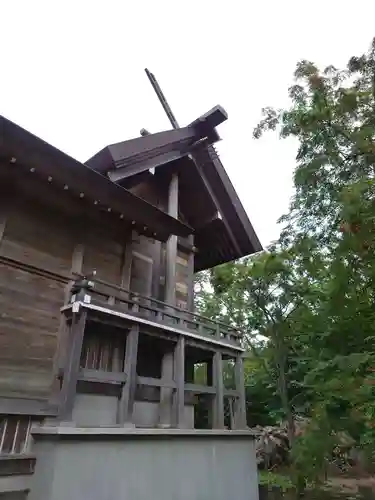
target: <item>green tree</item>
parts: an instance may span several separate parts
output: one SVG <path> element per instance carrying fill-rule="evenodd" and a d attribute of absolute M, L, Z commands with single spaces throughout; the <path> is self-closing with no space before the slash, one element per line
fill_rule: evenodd
<path fill-rule="evenodd" d="M 279 241 L 263 255 L 219 267 L 205 275 L 204 299 L 200 305 L 211 315 L 233 323 L 245 332 L 249 349 L 259 361 L 258 369 L 275 381 L 283 412 L 288 421 L 291 438 L 293 433 L 293 412 L 305 411 L 311 416 L 311 425 L 303 439 L 298 439 L 294 451 L 295 462 L 303 474 L 299 476 L 316 480 L 337 442 L 337 436 L 343 431 L 352 435 L 358 443 L 375 450 L 375 434 L 372 422 L 375 414 L 373 369 L 374 365 L 375 313 L 374 303 L 375 249 L 375 41 L 366 54 L 351 58 L 343 71 L 331 66 L 321 71 L 311 62 L 303 61 L 297 65 L 294 84 L 289 91 L 291 106 L 285 110 L 265 109 L 263 119 L 253 133 L 257 139 L 267 130 L 276 130 L 282 138 L 294 137 L 299 142 L 294 177 L 295 191 L 288 214 L 280 219 L 284 226 Z M 267 339 L 267 357 L 259 346 L 260 338 Z"/>
<path fill-rule="evenodd" d="M 369 380 L 369 368 L 374 364 L 374 284 L 375 262 L 374 218 L 375 126 L 375 41 L 367 53 L 350 59 L 345 70 L 339 70 L 331 66 L 321 72 L 312 62 L 304 61 L 298 64 L 295 74 L 296 81 L 289 92 L 292 103 L 290 109 L 277 111 L 271 108 L 264 110 L 264 118 L 254 132 L 256 138 L 266 130 L 278 130 L 282 138 L 295 137 L 299 142 L 294 179 L 295 191 L 289 214 L 281 219 L 285 225 L 279 244 L 284 249 L 292 245 L 300 250 L 297 272 L 303 277 L 308 267 L 315 268 L 312 282 L 317 285 L 316 301 L 310 304 L 313 324 L 305 330 L 308 334 L 311 365 L 304 383 L 313 391 L 315 403 L 314 419 L 320 421 L 325 433 L 333 434 L 344 429 L 373 447 L 372 431 L 368 427 L 368 415 L 373 415 L 373 387 Z M 306 251 L 310 246 L 315 252 Z"/>

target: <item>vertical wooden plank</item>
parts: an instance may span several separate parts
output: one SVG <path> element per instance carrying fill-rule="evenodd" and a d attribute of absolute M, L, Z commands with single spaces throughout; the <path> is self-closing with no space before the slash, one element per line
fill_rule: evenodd
<path fill-rule="evenodd" d="M 171 235 L 168 240 L 166 246 L 166 280 L 165 301 L 171 305 L 175 305 L 176 301 L 176 271 L 177 249 L 177 236 Z M 178 218 L 178 191 L 179 187 L 178 176 L 177 174 L 173 174 L 170 182 L 168 198 L 168 213 L 171 217 Z"/>
<path fill-rule="evenodd" d="M 213 374 L 213 384 L 216 390 L 215 395 L 213 399 L 213 428 L 222 429 L 224 428 L 224 390 L 223 371 L 223 367 L 222 356 L 221 352 L 215 352 L 212 362 L 213 364 L 212 370 Z"/>
<path fill-rule="evenodd" d="M 120 286 L 128 290 L 130 289 L 131 268 L 132 260 L 132 249 L 133 231 L 130 238 L 125 242 L 125 247 L 123 255 L 122 267 L 121 272 L 121 279 Z"/>
<path fill-rule="evenodd" d="M 173 380 L 174 362 L 174 351 L 169 351 L 164 354 L 162 361 L 162 379 L 166 386 L 161 386 L 160 391 L 159 416 L 159 427 L 170 427 L 172 422 L 173 389 L 167 386 Z"/>
<path fill-rule="evenodd" d="M 78 378 L 81 352 L 83 343 L 84 333 L 86 325 L 87 315 L 87 311 L 81 308 L 81 310 L 73 315 L 69 338 L 70 343 L 70 347 L 64 371 L 64 376 L 62 388 L 60 396 L 59 415 L 59 420 L 65 420 L 69 421 L 72 417 L 72 413 L 75 399 L 77 382 Z"/>
<path fill-rule="evenodd" d="M 78 273 L 78 274 L 82 273 L 83 268 L 84 250 L 84 245 L 80 243 L 75 246 L 75 247 L 73 251 L 72 260 L 71 272 L 74 273 Z"/>
<path fill-rule="evenodd" d="M 181 334 L 177 342 L 174 353 L 174 380 L 176 384 L 176 389 L 174 395 L 174 412 L 175 426 L 178 428 L 183 428 L 185 419 L 185 339 Z"/>
<path fill-rule="evenodd" d="M 194 252 L 190 252 L 189 258 L 188 269 L 188 309 L 190 312 L 194 312 L 194 260 L 195 256 Z M 189 244 L 194 245 L 194 235 L 190 235 L 188 239 L 189 239 Z"/>
<path fill-rule="evenodd" d="M 245 382 L 244 375 L 243 356 L 237 356 L 235 363 L 235 383 L 239 396 L 235 404 L 235 410 L 234 415 L 235 425 L 236 429 L 245 429 L 247 426 L 246 409 L 246 405 Z"/>
<path fill-rule="evenodd" d="M 6 225 L 8 217 L 9 209 L 9 199 L 10 193 L 8 193 L 2 189 L 0 189 L 0 246 L 2 241 L 4 237 Z M 0 178 L 0 182 L 5 180 L 4 179 Z M 15 196 L 15 194 L 12 195 Z"/>
<path fill-rule="evenodd" d="M 126 381 L 122 389 L 121 397 L 118 404 L 117 423 L 121 425 L 132 422 L 134 401 L 137 379 L 137 357 L 138 351 L 139 329 L 139 325 L 133 325 L 128 334 L 126 342 L 126 347 L 124 367 L 124 371 L 126 375 Z"/>
<path fill-rule="evenodd" d="M 7 215 L 4 208 L 0 205 L 0 245 L 4 236 L 6 223 L 7 217 Z"/>
<path fill-rule="evenodd" d="M 159 296 L 160 283 L 161 269 L 161 241 L 155 241 L 153 246 L 152 253 L 153 264 L 152 279 L 152 285 L 151 294 L 153 298 L 159 299 L 163 300 L 165 298 Z"/>
<path fill-rule="evenodd" d="M 68 342 L 69 334 L 69 329 L 66 323 L 66 318 L 62 313 L 61 317 L 58 332 L 57 346 L 53 366 L 55 378 L 50 399 L 50 403 L 53 404 L 60 396 L 60 386 L 58 378 L 60 372 L 66 364 L 66 360 L 69 350 Z M 83 268 L 84 248 L 84 244 L 77 244 L 74 248 L 72 255 L 71 268 L 71 272 L 82 273 Z M 64 305 L 69 303 L 73 281 L 70 281 L 65 288 L 64 299 Z"/>
<path fill-rule="evenodd" d="M 210 429 L 215 427 L 214 419 L 215 413 L 214 405 L 215 406 L 215 395 L 210 395 L 205 398 L 205 404 L 207 405 L 208 415 L 208 422 Z M 207 362 L 206 367 L 206 375 L 207 385 L 211 387 L 215 386 L 214 385 L 213 366 L 213 358 Z"/>

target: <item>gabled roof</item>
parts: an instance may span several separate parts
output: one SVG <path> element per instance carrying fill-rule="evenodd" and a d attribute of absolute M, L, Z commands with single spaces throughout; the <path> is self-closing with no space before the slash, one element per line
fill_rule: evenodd
<path fill-rule="evenodd" d="M 135 229 L 142 234 L 150 235 L 162 241 L 166 241 L 171 234 L 185 237 L 192 233 L 192 229 L 184 223 L 175 219 L 129 191 L 100 173 L 72 158 L 4 117 L 0 116 L 0 157 L 24 177 L 26 184 L 31 171 L 35 177 L 39 177 L 43 181 L 50 180 L 53 184 L 61 187 L 62 193 L 64 188 L 69 187 L 69 193 L 74 193 L 78 198 L 84 196 L 86 200 L 90 200 L 94 211 L 94 203 L 111 210 L 114 216 L 122 219 L 126 223 L 133 224 Z"/>
<path fill-rule="evenodd" d="M 180 182 L 180 209 L 195 232 L 195 244 L 198 250 L 195 260 L 195 271 L 203 270 L 262 250 L 262 246 L 257 236 L 238 196 L 212 144 L 220 139 L 215 127 L 227 118 L 226 112 L 218 105 L 186 127 L 140 137 L 108 146 L 86 162 L 86 164 L 104 174 L 114 181 L 129 188 L 150 178 L 150 169 L 154 169 L 156 178 L 167 178 L 174 171 L 178 171 Z"/>
<path fill-rule="evenodd" d="M 200 148 L 193 156 L 195 165 L 199 172 L 219 212 L 218 216 L 196 231 L 195 239 L 197 247 L 202 250 L 197 255 L 195 264 L 196 270 L 202 270 L 261 251 L 263 248 L 253 227 L 221 161 L 214 147 L 209 146 Z"/>

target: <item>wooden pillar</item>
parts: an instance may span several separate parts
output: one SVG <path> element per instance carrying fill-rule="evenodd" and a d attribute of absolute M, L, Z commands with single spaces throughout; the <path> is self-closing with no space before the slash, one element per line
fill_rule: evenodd
<path fill-rule="evenodd" d="M 78 376 L 80 367 L 80 361 L 87 316 L 87 311 L 82 308 L 80 308 L 79 312 L 73 314 L 69 335 L 69 340 L 70 348 L 67 356 L 64 370 L 62 387 L 60 395 L 59 408 L 59 420 L 71 421 L 76 392 Z"/>
<path fill-rule="evenodd" d="M 120 286 L 128 290 L 130 289 L 131 270 L 132 260 L 133 240 L 135 237 L 135 232 L 131 231 L 130 235 L 124 242 L 124 248 L 122 257 L 121 270 L 121 277 Z"/>
<path fill-rule="evenodd" d="M 173 381 L 174 361 L 174 355 L 173 351 L 169 351 L 164 354 L 162 361 L 161 374 L 162 380 L 165 385 L 160 388 L 159 418 L 159 427 L 171 427 L 172 417 L 173 391 L 169 384 Z"/>
<path fill-rule="evenodd" d="M 77 273 L 79 274 L 83 272 L 84 247 L 84 246 L 81 242 L 74 247 L 72 258 L 72 262 L 71 271 L 73 273 Z"/>
<path fill-rule="evenodd" d="M 167 241 L 166 250 L 166 277 L 165 300 L 169 305 L 175 305 L 176 301 L 176 271 L 177 249 L 177 235 L 171 235 Z M 173 174 L 169 185 L 168 202 L 168 213 L 171 217 L 178 218 L 178 190 L 179 186 L 177 174 Z"/>
<path fill-rule="evenodd" d="M 195 255 L 193 251 L 191 251 L 189 255 L 188 266 L 189 279 L 188 288 L 188 310 L 192 312 L 194 312 L 194 259 Z M 189 243 L 190 243 L 192 247 L 194 244 L 194 235 L 190 235 L 188 239 L 189 239 Z"/>
<path fill-rule="evenodd" d="M 118 408 L 117 423 L 121 425 L 132 423 L 135 393 L 137 381 L 137 359 L 138 351 L 139 329 L 139 325 L 133 325 L 128 334 L 126 342 L 126 347 L 124 367 L 124 371 L 126 375 L 126 381 L 122 389 L 121 397 L 118 404 Z"/>
<path fill-rule="evenodd" d="M 17 199 L 13 184 L 9 186 L 9 183 L 5 177 L 0 176 L 0 246 L 3 239 L 5 232 L 7 222 L 12 201 Z"/>
<path fill-rule="evenodd" d="M 60 396 L 60 384 L 62 371 L 66 365 L 70 350 L 69 340 L 70 330 L 65 314 L 61 314 L 58 332 L 57 345 L 56 351 L 53 363 L 54 380 L 49 401 L 51 405 L 59 404 Z M 72 255 L 71 266 L 71 273 L 82 273 L 83 268 L 84 250 L 84 245 L 81 242 L 74 247 Z M 69 304 L 71 296 L 71 289 L 74 281 L 70 279 L 64 289 L 64 305 Z"/>
<path fill-rule="evenodd" d="M 176 345 L 174 355 L 174 380 L 176 384 L 176 389 L 174 395 L 174 416 L 175 426 L 178 428 L 183 428 L 185 423 L 185 339 L 181 334 Z"/>
<path fill-rule="evenodd" d="M 171 235 L 168 240 L 166 246 L 166 268 L 165 273 L 166 277 L 165 290 L 165 302 L 174 306 L 176 303 L 176 271 L 177 249 L 177 236 Z M 159 426 L 164 427 L 170 427 L 172 419 L 173 388 L 162 386 L 160 390 Z M 172 174 L 169 187 L 168 198 L 168 213 L 171 217 L 178 218 L 178 174 Z M 168 352 L 164 354 L 162 361 L 162 380 L 167 383 L 173 381 L 174 356 L 174 352 Z"/>
<path fill-rule="evenodd" d="M 236 429 L 244 429 L 247 427 L 246 408 L 245 382 L 244 377 L 244 373 L 243 358 L 240 354 L 235 361 L 235 381 L 236 389 L 239 395 L 236 401 L 235 406 L 235 412 L 234 417 L 235 425 Z"/>
<path fill-rule="evenodd" d="M 223 371 L 223 367 L 222 356 L 221 352 L 215 352 L 213 356 L 212 363 L 212 368 L 209 369 L 213 371 L 212 372 L 213 385 L 215 389 L 215 394 L 213 400 L 213 405 L 212 412 L 213 416 L 212 420 L 213 428 L 222 429 L 224 428 L 224 390 Z"/>
<path fill-rule="evenodd" d="M 1 205 L 0 203 L 0 245 L 3 238 L 5 231 L 7 217 L 7 213 L 5 208 L 2 203 Z"/>

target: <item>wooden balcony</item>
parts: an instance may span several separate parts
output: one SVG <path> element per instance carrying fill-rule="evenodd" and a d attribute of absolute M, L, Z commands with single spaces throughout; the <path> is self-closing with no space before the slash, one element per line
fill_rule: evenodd
<path fill-rule="evenodd" d="M 80 278 L 73 286 L 70 304 L 63 307 L 62 312 L 66 319 L 66 353 L 61 359 L 61 370 L 59 374 L 61 385 L 59 418 L 63 420 L 87 418 L 75 412 L 75 394 L 101 394 L 114 398 L 109 414 L 107 424 L 122 425 L 126 422 L 142 426 L 144 417 L 149 419 L 147 426 L 165 425 L 180 428 L 191 427 L 192 410 L 196 397 L 203 398 L 212 428 L 224 429 L 224 400 L 228 397 L 233 407 L 233 417 L 230 424 L 231 428 L 243 428 L 245 424 L 245 404 L 241 334 L 232 327 L 163 302 L 99 280 L 91 281 L 87 278 Z M 232 363 L 235 381 L 235 390 L 224 387 L 223 360 Z M 201 385 L 194 383 L 194 368 L 197 364 L 206 366 L 205 382 Z M 147 406 L 148 416 L 137 403 L 157 406 Z M 85 401 L 81 396 L 77 401 Z"/>
<path fill-rule="evenodd" d="M 164 329 L 181 333 L 217 344 L 238 350 L 242 350 L 242 333 L 235 328 L 228 325 L 166 303 L 151 297 L 147 297 L 118 286 L 97 279 L 93 281 L 93 287 L 83 293 L 72 295 L 71 303 L 80 301 L 88 307 L 104 308 L 114 314 L 121 313 L 139 320 L 157 325 Z"/>

